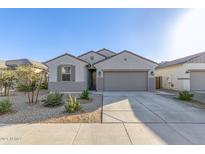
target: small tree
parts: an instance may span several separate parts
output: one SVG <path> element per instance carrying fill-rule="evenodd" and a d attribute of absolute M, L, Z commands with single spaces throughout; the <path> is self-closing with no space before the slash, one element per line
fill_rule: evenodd
<path fill-rule="evenodd" d="M 2 70 L 0 73 L 0 85 L 1 89 L 0 87 L 1 93 L 1 97 L 2 95 L 4 96 L 8 96 L 10 91 L 10 89 L 13 85 L 16 78 L 15 76 L 15 72 L 14 70 L 10 70 L 4 69 L 6 70 Z"/>
<path fill-rule="evenodd" d="M 30 103 L 37 103 L 38 99 L 39 91 L 40 91 L 40 87 L 42 83 L 44 77 L 45 72 L 43 71 L 38 72 L 37 69 L 32 66 L 28 65 L 24 66 L 22 66 L 18 67 L 16 71 L 18 80 L 17 84 L 17 89 L 19 89 L 19 90 L 27 93 L 28 101 Z"/>

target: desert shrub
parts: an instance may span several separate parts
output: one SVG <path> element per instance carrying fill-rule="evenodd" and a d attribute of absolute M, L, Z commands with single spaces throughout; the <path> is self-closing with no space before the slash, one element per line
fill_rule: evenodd
<path fill-rule="evenodd" d="M 86 89 L 82 91 L 80 98 L 85 99 L 89 99 L 89 93 L 88 89 Z"/>
<path fill-rule="evenodd" d="M 63 94 L 55 93 L 51 93 L 49 94 L 48 94 L 46 98 L 42 100 L 44 103 L 43 105 L 47 107 L 53 107 L 58 106 L 62 104 L 63 104 Z"/>
<path fill-rule="evenodd" d="M 10 112 L 8 111 L 10 111 L 12 106 L 11 102 L 7 99 L 3 99 L 5 100 L 1 100 L 0 103 L 0 113 Z"/>
<path fill-rule="evenodd" d="M 189 91 L 183 90 L 184 91 L 180 91 L 179 94 L 178 98 L 181 100 L 190 101 L 192 99 L 193 95 L 193 93 L 192 95 Z"/>
<path fill-rule="evenodd" d="M 48 82 L 46 80 L 40 85 L 40 89 L 44 89 L 47 90 L 48 88 Z"/>
<path fill-rule="evenodd" d="M 13 87 L 14 83 L 14 82 L 16 79 L 16 74 L 14 70 L 10 70 L 6 69 L 5 70 L 1 70 L 0 73 L 0 95 L 3 96 L 9 96 L 10 89 Z"/>
<path fill-rule="evenodd" d="M 16 87 L 16 90 L 20 92 L 27 92 L 28 90 L 28 86 L 22 84 L 18 84 Z"/>
<path fill-rule="evenodd" d="M 43 81 L 44 75 L 45 77 L 46 72 L 42 70 L 43 71 L 38 72 L 35 67 L 29 65 L 25 65 L 23 66 L 17 67 L 16 71 L 17 83 L 17 90 L 25 92 L 28 98 L 28 102 L 31 103 L 36 103 L 38 102 L 38 98 L 40 90 L 40 87 Z"/>
<path fill-rule="evenodd" d="M 76 97 L 70 96 L 65 105 L 66 112 L 68 112 L 72 113 L 78 111 L 80 108 L 80 103 L 77 99 Z"/>

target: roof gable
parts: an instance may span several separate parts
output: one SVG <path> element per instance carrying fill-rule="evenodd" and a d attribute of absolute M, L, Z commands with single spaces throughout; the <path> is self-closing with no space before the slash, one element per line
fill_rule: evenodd
<path fill-rule="evenodd" d="M 97 52 L 93 51 L 89 51 L 85 53 L 78 56 L 80 58 L 91 53 L 96 54 L 102 57 L 106 58 L 107 57 Z"/>
<path fill-rule="evenodd" d="M 45 62 L 44 63 L 44 64 L 48 64 L 50 62 L 60 58 L 64 56 L 68 56 L 73 58 L 81 62 L 88 64 L 87 62 L 79 58 L 67 53 L 63 54 L 54 58 L 49 60 Z"/>
<path fill-rule="evenodd" d="M 91 64 L 95 63 L 106 58 L 106 57 L 93 51 L 89 51 L 91 52 L 88 52 L 78 57 L 81 59 Z"/>
<path fill-rule="evenodd" d="M 98 53 L 105 56 L 105 57 L 109 57 L 115 55 L 116 53 L 112 51 L 105 48 L 102 49 L 97 51 L 97 53 Z"/>
<path fill-rule="evenodd" d="M 112 59 L 113 58 L 120 55 L 124 53 L 127 53 L 133 56 L 135 56 L 146 61 L 150 62 L 154 64 L 158 64 L 157 65 L 159 64 L 153 61 L 138 55 L 132 52 L 125 50 L 112 56 L 107 58 L 108 59 L 105 59 L 95 63 L 94 65 L 96 65 L 100 63 L 105 62 Z"/>

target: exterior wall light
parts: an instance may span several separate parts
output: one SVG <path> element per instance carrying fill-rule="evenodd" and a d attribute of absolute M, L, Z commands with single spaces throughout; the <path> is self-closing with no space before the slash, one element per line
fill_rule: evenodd
<path fill-rule="evenodd" d="M 150 73 L 153 77 L 155 75 L 153 71 L 150 72 Z"/>
<path fill-rule="evenodd" d="M 99 71 L 98 74 L 99 77 L 101 77 L 101 71 Z"/>

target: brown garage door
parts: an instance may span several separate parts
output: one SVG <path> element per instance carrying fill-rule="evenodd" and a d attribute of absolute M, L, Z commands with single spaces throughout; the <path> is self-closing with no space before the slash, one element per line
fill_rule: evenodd
<path fill-rule="evenodd" d="M 147 71 L 111 71 L 106 71 L 108 72 L 104 72 L 103 77 L 104 75 L 104 90 L 107 91 L 146 91 L 147 89 L 148 75 Z"/>
<path fill-rule="evenodd" d="M 191 71 L 190 74 L 190 89 L 193 91 L 201 90 L 205 90 L 205 71 Z"/>

